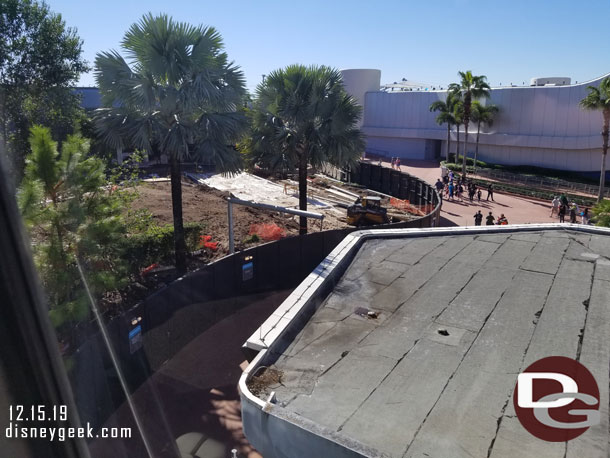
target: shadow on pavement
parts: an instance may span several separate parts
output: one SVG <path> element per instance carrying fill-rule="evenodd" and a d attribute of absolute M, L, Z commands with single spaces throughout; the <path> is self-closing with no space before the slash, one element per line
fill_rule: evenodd
<path fill-rule="evenodd" d="M 185 434 L 195 433 L 206 439 L 214 451 L 213 455 L 205 454 L 208 458 L 229 457 L 233 448 L 237 449 L 240 457 L 261 458 L 259 454 L 249 445 L 242 431 L 240 399 L 237 386 L 245 361 L 241 348 L 246 339 L 259 327 L 290 293 L 292 289 L 239 297 L 245 305 L 240 310 L 209 328 L 188 344 L 167 362 L 133 393 L 132 399 L 144 430 L 156 458 L 174 458 L 179 455 L 174 440 Z M 95 439 L 89 445 L 92 458 L 149 458 L 128 405 L 124 402 L 103 426 L 107 427 L 132 428 L 132 438 L 128 440 Z"/>
<path fill-rule="evenodd" d="M 442 216 L 441 215 L 440 220 L 439 227 L 454 227 L 459 226 L 458 224 Z"/>

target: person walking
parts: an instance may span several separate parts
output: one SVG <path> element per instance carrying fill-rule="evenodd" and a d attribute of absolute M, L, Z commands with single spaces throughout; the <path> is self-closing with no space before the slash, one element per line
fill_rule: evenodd
<path fill-rule="evenodd" d="M 565 217 L 567 210 L 567 206 L 562 203 L 559 208 L 559 212 L 558 213 L 559 217 L 559 221 L 560 223 L 564 223 L 565 221 Z"/>
<path fill-rule="evenodd" d="M 558 196 L 555 196 L 553 200 L 552 201 L 552 206 L 551 210 L 550 217 L 553 217 L 554 214 L 558 214 L 560 202 L 560 200 Z"/>
<path fill-rule="evenodd" d="M 477 197 L 479 203 L 481 200 L 482 192 L 480 188 L 478 189 L 477 190 Z"/>
<path fill-rule="evenodd" d="M 491 211 L 490 211 L 487 217 L 486 218 L 486 225 L 494 225 L 495 219 Z"/>
<path fill-rule="evenodd" d="M 585 208 L 582 214 L 582 224 L 584 225 L 588 225 L 589 223 L 590 218 L 589 215 L 589 209 L 587 208 Z"/>
<path fill-rule="evenodd" d="M 454 190 L 454 186 L 452 181 L 451 180 L 448 186 L 449 192 L 449 199 L 452 200 L 453 200 Z"/>
<path fill-rule="evenodd" d="M 393 156 L 391 159 L 391 168 L 394 169 L 395 167 L 395 159 Z"/>
<path fill-rule="evenodd" d="M 469 184 L 468 190 L 468 194 L 470 202 L 473 202 L 475 193 L 476 191 L 476 186 L 472 184 Z"/>
<path fill-rule="evenodd" d="M 442 200 L 443 194 L 444 185 L 439 178 L 438 180 L 437 178 L 437 182 L 435 183 L 435 187 L 438 193 L 441 200 Z"/>
<path fill-rule="evenodd" d="M 570 223 L 574 224 L 576 223 L 577 209 L 576 204 L 573 203 L 570 208 Z"/>
<path fill-rule="evenodd" d="M 489 201 L 490 197 L 492 201 L 494 201 L 493 194 L 494 190 L 493 189 L 493 184 L 490 183 L 487 188 L 487 196 L 486 200 Z"/>
<path fill-rule="evenodd" d="M 400 162 L 401 164 L 400 158 L 397 157 L 396 160 L 395 164 L 396 166 L 396 170 L 401 171 L 401 167 Z"/>
<path fill-rule="evenodd" d="M 483 216 L 480 209 L 475 214 L 474 216 L 475 226 L 481 226 Z"/>
<path fill-rule="evenodd" d="M 463 200 L 463 187 L 461 183 L 458 183 L 457 188 L 457 197 L 461 200 Z"/>

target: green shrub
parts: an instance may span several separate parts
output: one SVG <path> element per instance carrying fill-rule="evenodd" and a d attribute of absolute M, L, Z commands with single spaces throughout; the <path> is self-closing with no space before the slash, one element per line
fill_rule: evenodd
<path fill-rule="evenodd" d="M 460 154 L 459 164 L 455 164 L 455 153 L 449 153 L 449 162 L 443 160 L 442 164 L 447 166 L 449 169 L 451 165 L 452 167 L 458 167 L 461 172 L 463 158 Z M 474 167 L 474 158 L 468 157 L 466 162 L 468 166 Z M 477 160 L 477 167 L 488 167 L 489 165 L 485 162 Z"/>
<path fill-rule="evenodd" d="M 252 234 L 245 238 L 243 241 L 244 244 L 255 243 L 259 242 L 260 240 L 259 236 L 256 234 Z"/>
<path fill-rule="evenodd" d="M 593 213 L 596 226 L 606 227 L 610 227 L 610 200 L 602 200 L 601 202 L 595 205 L 592 209 L 592 213 Z"/>
<path fill-rule="evenodd" d="M 155 225 L 149 226 L 146 230 L 140 233 L 132 234 L 124 239 L 124 245 L 123 250 L 133 272 L 138 272 L 141 268 L 146 267 L 154 263 L 172 262 L 174 250 L 173 224 L 161 226 Z M 199 223 L 186 223 L 184 226 L 186 243 L 189 250 L 192 251 L 197 250 L 200 237 L 203 229 L 203 225 Z"/>

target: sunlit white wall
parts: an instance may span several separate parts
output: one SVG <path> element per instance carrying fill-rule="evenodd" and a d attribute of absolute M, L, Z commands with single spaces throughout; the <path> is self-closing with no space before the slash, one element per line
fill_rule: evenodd
<path fill-rule="evenodd" d="M 586 95 L 588 85 L 597 86 L 603 77 L 585 83 L 565 86 L 515 87 L 493 88 L 489 102 L 497 105 L 501 110 L 491 128 L 484 127 L 480 137 L 479 156 L 481 160 L 501 164 L 528 165 L 578 171 L 600 171 L 602 138 L 601 134 L 602 116 L 600 112 L 584 110 L 578 104 Z M 441 143 L 440 152 L 444 156 L 447 133 L 446 125 L 438 125 L 435 120 L 437 114 L 428 110 L 433 101 L 446 99 L 446 91 L 427 91 L 395 92 L 367 91 L 365 97 L 365 111 L 362 128 L 367 137 L 367 149 L 388 156 L 419 159 L 430 159 L 431 148 L 423 148 L 424 141 Z M 474 154 L 476 126 L 470 123 L 468 154 Z M 456 132 L 453 128 L 451 137 L 453 145 L 451 149 L 455 151 Z M 463 141 L 463 126 L 459 139 Z"/>

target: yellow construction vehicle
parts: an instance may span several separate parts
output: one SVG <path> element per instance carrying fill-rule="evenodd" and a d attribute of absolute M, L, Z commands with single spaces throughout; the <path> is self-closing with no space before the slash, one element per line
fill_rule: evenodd
<path fill-rule="evenodd" d="M 386 208 L 381 207 L 381 198 L 376 196 L 362 196 L 355 203 L 347 208 L 347 223 L 350 225 L 359 226 L 390 223 Z"/>

